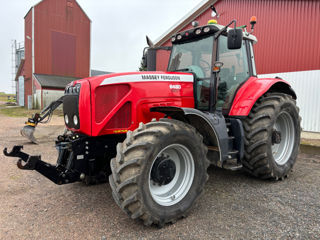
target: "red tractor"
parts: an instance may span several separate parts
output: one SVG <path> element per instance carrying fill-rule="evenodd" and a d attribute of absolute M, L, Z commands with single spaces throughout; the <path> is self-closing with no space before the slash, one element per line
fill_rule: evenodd
<path fill-rule="evenodd" d="M 64 120 L 68 131 L 57 138 L 56 147 L 59 153 L 56 166 L 43 162 L 39 156 L 31 156 L 21 151 L 22 146 L 15 146 L 11 152 L 4 151 L 5 155 L 19 157 L 18 168 L 36 170 L 57 184 L 64 184 L 82 180 L 88 183 L 107 181 L 108 177 L 114 199 L 121 209 L 133 219 L 141 219 L 147 225 L 155 224 L 161 226 L 185 216 L 203 191 L 208 178 L 207 169 L 210 164 L 233 170 L 242 169 L 259 178 L 276 180 L 285 178 L 294 165 L 298 154 L 301 130 L 299 112 L 295 101 L 296 95 L 287 82 L 279 78 L 271 79 L 257 79 L 253 49 L 256 38 L 241 28 L 228 28 L 235 20 L 226 26 L 211 24 L 196 27 L 172 36 L 172 49 L 167 72 L 147 72 L 121 73 L 92 77 L 75 81 L 66 87 L 63 101 Z M 32 124 L 40 119 L 39 114 Z"/>

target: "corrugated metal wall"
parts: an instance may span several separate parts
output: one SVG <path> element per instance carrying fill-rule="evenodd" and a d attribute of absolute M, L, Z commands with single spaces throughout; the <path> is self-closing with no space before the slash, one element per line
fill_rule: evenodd
<path fill-rule="evenodd" d="M 83 78 L 89 76 L 90 66 L 90 21 L 85 14 L 74 0 L 45 0 L 35 6 L 35 73 L 42 74 L 69 76 Z M 65 58 L 72 62 L 66 66 L 61 66 L 61 62 L 64 62 Z M 56 38 L 57 32 L 65 36 L 61 38 Z M 61 44 L 66 44 L 68 49 L 66 52 Z M 72 44 L 67 40 L 71 38 L 74 39 Z M 71 48 L 75 48 L 75 51 L 67 51 Z M 65 42 L 60 40 L 65 38 Z"/>
<path fill-rule="evenodd" d="M 238 19 L 238 26 L 243 25 L 249 25 L 249 20 L 252 15 L 258 16 L 254 34 L 258 39 L 258 43 L 255 48 L 257 70 L 259 74 L 282 72 L 313 70 L 320 69 L 320 46 L 319 42 L 320 36 L 320 29 L 319 25 L 320 19 L 320 1 L 308 0 L 220 0 L 215 5 L 216 10 L 221 15 L 218 19 L 218 23 L 225 25 L 233 19 Z M 161 52 L 157 59 L 157 70 L 166 70 L 168 58 L 167 54 Z M 209 9 L 195 19 L 202 25 L 206 24 L 209 19 L 212 19 L 211 14 L 212 11 Z M 181 30 L 191 28 L 191 22 L 188 26 Z M 169 41 L 163 45 L 171 45 Z"/>
<path fill-rule="evenodd" d="M 18 81 L 18 95 L 17 93 L 18 97 L 18 102 L 19 106 L 23 106 L 25 105 L 24 102 L 25 104 L 24 89 L 24 78 L 23 76 L 19 76 L 17 83 Z"/>
<path fill-rule="evenodd" d="M 303 131 L 320 132 L 320 106 L 319 108 L 320 100 L 320 96 L 319 92 L 320 86 L 320 70 L 316 70 L 312 71 L 291 72 L 283 73 L 279 73 L 259 75 L 259 77 L 266 78 L 278 76 L 289 82 L 297 95 L 297 104 L 300 109 L 300 115 L 302 118 L 302 125 Z"/>
<path fill-rule="evenodd" d="M 59 98 L 64 95 L 64 91 L 54 90 L 43 89 L 42 91 L 43 101 L 43 108 L 47 106 L 53 101 L 57 100 Z M 62 105 L 58 108 L 61 109 L 62 109 Z"/>

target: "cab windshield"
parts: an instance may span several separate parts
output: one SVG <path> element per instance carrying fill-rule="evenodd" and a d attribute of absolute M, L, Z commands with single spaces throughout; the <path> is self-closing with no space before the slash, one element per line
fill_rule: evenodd
<path fill-rule="evenodd" d="M 214 39 L 212 35 L 208 37 L 204 38 L 190 42 L 173 45 L 173 47 L 168 67 L 168 71 L 186 71 L 193 72 L 197 78 L 210 78 L 211 74 L 212 51 Z"/>
<path fill-rule="evenodd" d="M 207 111 L 209 110 L 210 88 L 211 75 L 212 56 L 214 40 L 214 36 L 212 35 L 201 39 L 173 45 L 168 68 L 168 71 L 176 71 L 191 72 L 196 76 L 194 85 L 195 91 L 195 105 L 197 109 Z M 246 42 L 243 40 L 241 49 L 230 50 L 227 46 L 227 36 L 221 35 L 218 40 L 217 53 L 217 60 L 223 63 L 220 73 L 220 79 L 217 91 L 214 92 L 217 94 L 217 101 L 215 107 L 219 109 L 230 109 L 235 94 L 239 86 L 250 77 L 247 52 L 246 49 Z"/>

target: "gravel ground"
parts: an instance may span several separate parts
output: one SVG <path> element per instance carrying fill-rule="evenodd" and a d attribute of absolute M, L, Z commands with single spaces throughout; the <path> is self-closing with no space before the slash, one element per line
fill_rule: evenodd
<path fill-rule="evenodd" d="M 146 227 L 140 222 L 136 222 L 128 218 L 118 207 L 114 202 L 108 184 L 89 186 L 78 183 L 60 186 L 55 185 L 34 171 L 24 171 L 17 169 L 14 159 L 5 157 L 0 153 L 0 239 L 320 239 L 320 156 L 300 154 L 293 171 L 285 181 L 274 182 L 257 180 L 241 172 L 232 172 L 212 167 L 208 169 L 210 178 L 205 188 L 205 192 L 191 212 L 189 217 L 183 219 L 172 225 L 168 225 L 161 229 L 154 227 Z M 2 126 L 0 130 L 0 151 L 6 146 L 24 144 L 24 149 L 27 153 L 36 154 L 42 154 L 43 160 L 55 163 L 57 155 L 54 145 L 54 138 L 63 131 L 63 122 L 61 118 L 54 117 L 50 124 L 38 126 L 37 135 L 40 145 L 29 144 L 19 135 L 19 131 L 26 119 L 20 118 L 11 118 L 0 115 Z"/>

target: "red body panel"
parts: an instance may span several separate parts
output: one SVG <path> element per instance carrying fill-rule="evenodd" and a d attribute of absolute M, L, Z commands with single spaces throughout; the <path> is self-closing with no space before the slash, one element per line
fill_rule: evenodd
<path fill-rule="evenodd" d="M 251 77 L 243 84 L 239 90 L 238 90 L 229 113 L 229 116 L 247 116 L 250 112 L 251 109 L 257 100 L 265 93 L 269 90 L 271 86 L 278 82 L 282 82 L 287 84 L 290 86 L 286 81 L 280 79 L 276 79 L 268 78 L 259 79 L 255 77 Z"/>
<path fill-rule="evenodd" d="M 89 81 L 85 80 L 81 82 L 81 89 L 79 99 L 79 118 L 81 122 L 81 132 L 87 135 L 91 135 L 91 123 L 92 119 L 91 118 L 91 106 L 92 108 L 91 99 L 91 90 Z"/>
<path fill-rule="evenodd" d="M 104 75 L 75 81 L 73 85 L 80 83 L 81 87 L 79 98 L 79 107 L 80 129 L 71 129 L 71 130 L 91 136 L 97 136 L 109 134 L 119 134 L 127 132 L 129 130 L 134 130 L 138 127 L 140 122 L 149 122 L 154 118 L 160 118 L 164 114 L 150 112 L 150 108 L 161 106 L 169 106 L 194 108 L 193 74 L 189 73 L 151 72 L 136 72 L 134 73 L 124 73 Z M 229 113 L 230 116 L 247 116 L 255 102 L 276 83 L 281 82 L 290 85 L 281 79 L 259 79 L 255 77 L 250 77 L 237 92 L 232 106 Z"/>
<path fill-rule="evenodd" d="M 149 108 L 159 106 L 194 107 L 193 84 L 193 75 L 188 73 L 145 72 L 138 72 L 134 73 L 125 73 L 104 75 L 76 81 L 73 84 L 81 83 L 81 88 L 79 100 L 80 130 L 71 129 L 74 131 L 86 134 L 92 136 L 98 136 L 108 134 L 124 133 L 129 130 L 133 130 L 137 128 L 140 122 L 149 122 L 153 118 L 158 118 L 163 116 L 163 114 L 157 113 L 151 113 Z M 130 86 L 130 90 L 115 105 L 106 115 L 102 121 L 96 122 L 96 111 L 102 111 L 104 110 L 96 106 L 96 89 L 100 87 L 114 85 L 120 85 L 126 84 Z M 105 127 L 114 115 L 129 101 L 131 104 L 131 123 L 129 127 L 120 129 L 118 128 L 106 129 Z M 134 79 L 141 79 L 141 76 L 155 76 L 155 79 L 147 79 L 136 81 Z M 161 76 L 167 77 L 178 76 L 174 79 L 162 79 Z M 189 79 L 188 81 L 180 80 L 180 77 Z M 105 94 L 113 94 L 106 91 Z"/>

